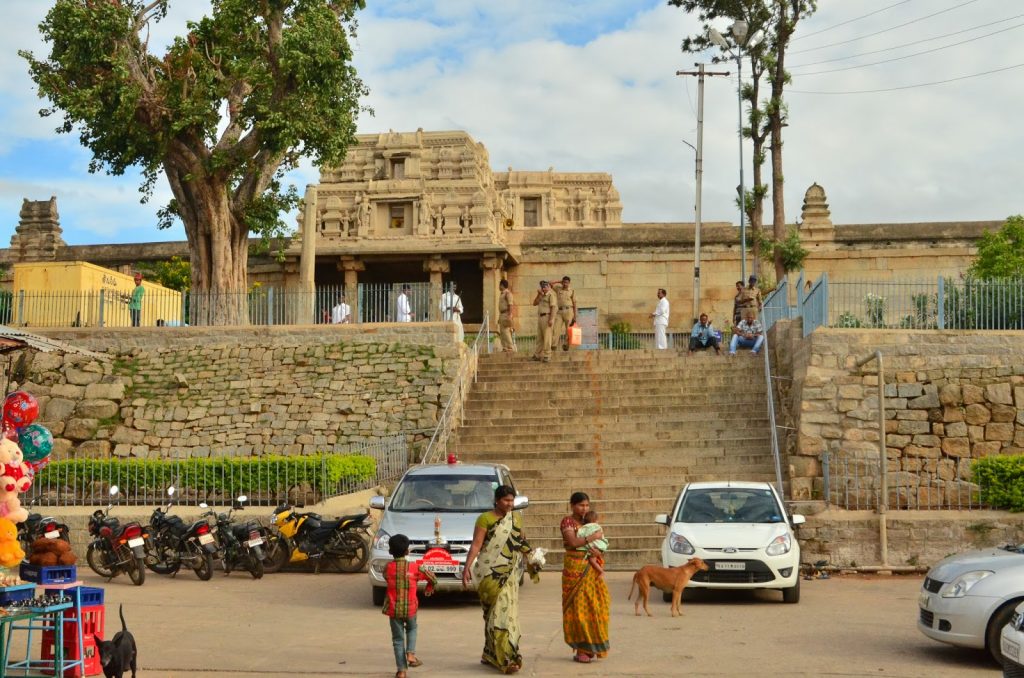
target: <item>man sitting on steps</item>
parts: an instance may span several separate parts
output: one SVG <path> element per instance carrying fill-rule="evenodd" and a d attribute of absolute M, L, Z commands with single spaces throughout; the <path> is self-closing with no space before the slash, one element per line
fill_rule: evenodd
<path fill-rule="evenodd" d="M 689 342 L 689 348 L 688 353 L 691 354 L 696 350 L 705 350 L 709 348 L 713 348 L 717 354 L 721 353 L 719 344 L 719 340 L 708 318 L 707 314 L 703 313 L 699 316 L 699 321 L 693 326 Z"/>
<path fill-rule="evenodd" d="M 753 355 L 757 355 L 764 341 L 763 329 L 759 321 L 755 319 L 755 312 L 752 308 L 744 309 L 744 318 L 739 324 L 734 327 L 729 353 L 731 355 L 735 355 L 738 347 L 751 348 Z"/>

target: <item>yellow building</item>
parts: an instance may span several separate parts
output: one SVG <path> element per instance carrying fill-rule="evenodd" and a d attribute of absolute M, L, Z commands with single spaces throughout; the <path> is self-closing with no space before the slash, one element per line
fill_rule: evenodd
<path fill-rule="evenodd" d="M 135 284 L 132 276 L 81 261 L 67 262 L 48 262 L 18 263 L 14 265 L 11 303 L 9 323 L 20 326 L 48 327 L 126 327 L 131 325 L 129 303 Z M 156 326 L 161 319 L 164 324 L 179 324 L 183 319 L 183 305 L 181 293 L 144 280 L 142 284 L 145 291 L 142 302 L 141 326 Z"/>

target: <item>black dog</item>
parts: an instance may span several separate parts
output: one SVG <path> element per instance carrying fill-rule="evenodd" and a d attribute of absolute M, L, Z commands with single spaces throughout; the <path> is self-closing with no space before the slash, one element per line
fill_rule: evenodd
<path fill-rule="evenodd" d="M 119 608 L 119 614 L 123 629 L 115 635 L 111 641 L 105 641 L 94 635 L 99 652 L 103 671 L 106 678 L 122 678 L 124 672 L 130 668 L 132 678 L 136 677 L 137 663 L 137 649 L 134 637 L 126 628 L 122 604 Z"/>

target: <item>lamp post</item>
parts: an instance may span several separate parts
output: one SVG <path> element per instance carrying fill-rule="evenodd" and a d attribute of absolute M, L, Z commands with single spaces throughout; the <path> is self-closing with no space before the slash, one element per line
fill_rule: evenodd
<path fill-rule="evenodd" d="M 709 38 L 715 45 L 719 47 L 731 58 L 735 59 L 737 67 L 738 85 L 737 89 L 738 111 L 739 159 L 739 170 L 740 184 L 739 188 L 741 255 L 741 279 L 747 281 L 746 264 L 747 255 L 746 236 L 746 223 L 744 169 L 743 164 L 743 127 L 742 104 L 742 60 L 744 46 L 748 51 L 761 41 L 763 37 L 763 31 L 759 30 L 748 38 L 749 24 L 745 21 L 736 19 L 729 29 L 734 41 L 734 46 L 730 45 L 723 35 L 714 28 L 709 29 Z"/>

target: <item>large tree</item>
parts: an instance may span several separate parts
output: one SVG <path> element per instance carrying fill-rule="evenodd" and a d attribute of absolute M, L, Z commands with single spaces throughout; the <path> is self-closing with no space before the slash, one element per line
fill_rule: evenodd
<path fill-rule="evenodd" d="M 1024 216 L 1016 215 L 1009 217 L 999 230 L 986 232 L 980 237 L 977 243 L 978 253 L 969 270 L 971 275 L 983 279 L 1024 278 Z"/>
<path fill-rule="evenodd" d="M 741 132 L 752 141 L 753 186 L 747 197 L 747 215 L 750 220 L 754 267 L 759 265 L 764 215 L 763 202 L 769 190 L 762 178 L 766 144 L 772 155 L 773 241 L 777 243 L 791 238 L 786 226 L 783 189 L 782 130 L 786 122 L 787 110 L 783 97 L 784 88 L 791 80 L 784 67 L 784 56 L 798 21 L 812 14 L 816 6 L 816 0 L 668 0 L 668 4 L 696 15 L 702 25 L 700 34 L 686 37 L 681 45 L 684 52 L 703 52 L 714 46 L 708 36 L 709 29 L 718 23 L 741 20 L 748 24 L 748 37 L 763 30 L 765 40 L 742 50 L 750 59 L 750 82 L 741 86 L 741 97 L 748 107 L 747 125 Z M 776 280 L 781 280 L 786 272 L 780 248 L 773 248 Z M 762 102 L 760 97 L 762 76 L 769 80 L 770 96 Z M 715 56 L 715 61 L 728 60 L 727 56 Z"/>
<path fill-rule="evenodd" d="M 244 322 L 249 234 L 269 235 L 282 229 L 281 211 L 297 203 L 296 191 L 282 188 L 282 175 L 306 155 L 319 164 L 339 162 L 354 139 L 356 118 L 365 89 L 352 66 L 349 39 L 355 28 L 354 13 L 365 5 L 363 0 L 210 0 L 210 13 L 198 22 L 189 22 L 186 35 L 177 37 L 161 57 L 149 51 L 150 24 L 166 17 L 170 0 L 58 0 L 39 27 L 51 50 L 45 61 L 22 51 L 41 95 L 52 103 L 41 115 L 63 114 L 62 133 L 79 132 L 81 143 L 94 154 L 89 169 L 118 175 L 133 166 L 142 168 L 145 181 L 141 189 L 146 199 L 161 171 L 168 180 L 174 199 L 161 210 L 165 227 L 175 216 L 182 220 L 190 248 L 192 290 L 205 300 L 193 322 L 228 325 Z"/>

